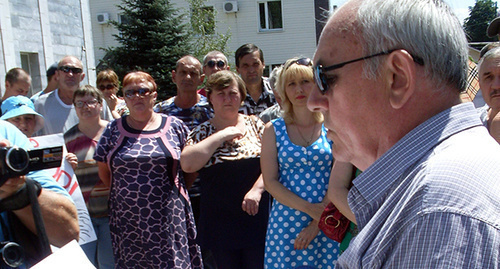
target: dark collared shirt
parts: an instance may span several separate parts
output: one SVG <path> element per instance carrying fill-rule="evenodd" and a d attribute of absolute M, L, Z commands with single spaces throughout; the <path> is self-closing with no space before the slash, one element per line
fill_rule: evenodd
<path fill-rule="evenodd" d="M 272 91 L 269 83 L 268 78 L 262 77 L 263 86 L 262 93 L 256 103 L 253 99 L 248 93 L 241 108 L 239 109 L 239 113 L 250 115 L 258 115 L 269 107 L 273 106 L 277 102 Z"/>

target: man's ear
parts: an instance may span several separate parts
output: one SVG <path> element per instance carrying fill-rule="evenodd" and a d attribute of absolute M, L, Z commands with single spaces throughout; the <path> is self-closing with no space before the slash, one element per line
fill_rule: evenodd
<path fill-rule="evenodd" d="M 84 80 L 85 76 L 85 73 L 82 73 L 80 82 Z"/>
<path fill-rule="evenodd" d="M 175 70 L 172 70 L 171 75 L 172 73 L 172 80 L 174 83 L 175 85 L 175 78 L 176 74 Z"/>
<path fill-rule="evenodd" d="M 386 75 L 389 83 L 389 99 L 391 106 L 395 109 L 399 109 L 405 105 L 415 91 L 415 85 L 414 85 L 416 74 L 416 65 L 411 55 L 407 51 L 401 50 L 396 50 L 388 56 L 386 63 L 388 71 Z"/>
<path fill-rule="evenodd" d="M 205 74 L 201 74 L 200 77 L 200 83 L 201 85 L 204 81 L 206 75 Z"/>

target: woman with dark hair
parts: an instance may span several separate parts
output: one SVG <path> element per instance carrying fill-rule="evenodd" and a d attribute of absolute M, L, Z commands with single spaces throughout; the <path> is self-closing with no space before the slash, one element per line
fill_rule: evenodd
<path fill-rule="evenodd" d="M 245 85 L 242 79 L 233 72 L 225 70 L 213 74 L 207 82 L 206 86 L 208 99 L 214 110 L 214 117 L 200 125 L 191 132 L 181 156 L 182 169 L 186 172 L 199 172 L 201 184 L 201 214 L 199 224 L 202 246 L 212 251 L 219 269 L 234 268 L 243 268 L 254 269 L 263 267 L 264 246 L 269 204 L 269 195 L 265 193 L 260 168 L 261 137 L 264 126 L 263 122 L 255 116 L 249 116 L 237 113 L 246 95 Z"/>
<path fill-rule="evenodd" d="M 112 114 L 115 119 L 119 118 L 123 115 L 128 113 L 128 109 L 125 102 L 123 98 L 116 96 L 119 89 L 119 79 L 117 74 L 111 69 L 107 69 L 99 72 L 96 80 L 97 88 L 101 91 Z"/>
<path fill-rule="evenodd" d="M 108 198 L 109 200 L 109 187 L 105 185 L 99 177 L 97 164 L 93 157 L 98 142 L 108 122 L 100 118 L 100 113 L 103 108 L 103 97 L 100 91 L 90 85 L 84 85 L 77 89 L 73 96 L 73 103 L 79 120 L 78 124 L 68 130 L 64 135 L 65 142 L 68 152 L 75 154 L 78 161 L 75 172 L 97 237 L 96 241 L 86 244 L 83 248 L 89 259 L 92 263 L 102 269 L 107 268 L 114 268 L 114 262 L 110 236 Z"/>
<path fill-rule="evenodd" d="M 153 78 L 145 72 L 138 71 L 129 73 L 124 77 L 122 90 L 130 113 L 110 123 L 105 130 L 98 144 L 94 158 L 98 162 L 100 179 L 110 187 L 110 227 L 116 266 L 118 268 L 202 268 L 200 249 L 195 241 L 196 229 L 191 207 L 179 161 L 180 154 L 188 134 L 188 129 L 179 119 L 152 111 L 157 97 L 157 87 Z"/>

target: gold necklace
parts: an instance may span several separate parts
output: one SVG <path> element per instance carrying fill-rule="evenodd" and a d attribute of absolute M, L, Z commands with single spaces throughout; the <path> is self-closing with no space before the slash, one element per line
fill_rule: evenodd
<path fill-rule="evenodd" d="M 310 140 L 306 140 L 304 136 L 300 130 L 300 129 L 296 123 L 295 126 L 299 134 L 304 142 L 306 142 L 306 144 L 304 145 L 308 146 L 310 145 L 313 139 L 315 133 L 316 127 L 316 123 L 314 123 L 313 128 L 313 130 L 309 139 Z"/>

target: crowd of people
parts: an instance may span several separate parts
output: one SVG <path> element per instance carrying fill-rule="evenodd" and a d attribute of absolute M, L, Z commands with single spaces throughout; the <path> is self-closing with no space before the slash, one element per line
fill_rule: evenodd
<path fill-rule="evenodd" d="M 236 72 L 231 71 L 227 57 L 221 51 L 211 51 L 201 61 L 189 54 L 181 57 L 171 72 L 177 95 L 162 101 L 157 100 L 157 84 L 151 75 L 142 71 L 130 71 L 121 81 L 111 68 L 97 73 L 96 86 L 80 85 L 85 76 L 81 60 L 68 55 L 47 69 L 48 87 L 28 99 L 31 80 L 29 74 L 21 68 L 13 68 L 7 73 L 4 94 L 1 99 L 0 146 L 15 145 L 30 149 L 28 137 L 62 133 L 67 151 L 65 158 L 73 167 L 98 240 L 81 246 L 89 260 L 98 268 L 249 268 L 500 268 L 500 86 L 500 46 L 490 44 L 485 48 L 478 65 L 479 82 L 485 105 L 476 109 L 471 102 L 463 102 L 459 95 L 466 89 L 468 50 L 467 40 L 459 21 L 444 2 L 419 0 L 350 0 L 327 20 L 313 59 L 295 55 L 264 77 L 264 52 L 254 44 L 243 44 L 234 54 Z M 50 244 L 60 246 L 79 236 L 75 206 L 67 192 L 41 170 L 26 176 L 40 182 L 42 190 L 38 196 Z M 350 221 L 349 230 L 342 240 L 334 240 L 321 230 L 319 223 L 329 202 Z M 27 178 L 22 176 L 9 179 L 0 187 L 0 209 L 4 200 L 16 199 Z M 30 231 L 37 234 L 29 204 L 12 211 Z M 15 240 L 8 231 L 10 216 L 2 213 L 0 235 L 4 240 Z"/>

